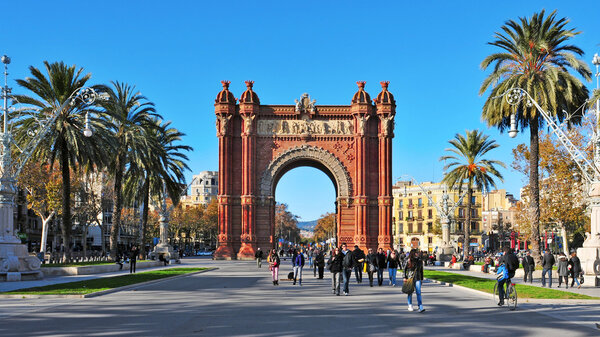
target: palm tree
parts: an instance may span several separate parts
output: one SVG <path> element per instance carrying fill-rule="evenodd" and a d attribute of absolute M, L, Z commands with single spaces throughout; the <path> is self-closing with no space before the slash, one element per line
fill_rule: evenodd
<path fill-rule="evenodd" d="M 482 157 L 490 151 L 500 146 L 493 140 L 488 140 L 488 136 L 483 134 L 477 130 L 470 131 L 466 130 L 466 136 L 458 134 L 449 142 L 453 147 L 444 150 L 454 154 L 443 156 L 439 160 L 451 160 L 444 168 L 444 170 L 451 169 L 451 171 L 445 174 L 443 181 L 452 189 L 457 189 L 461 193 L 466 183 L 467 191 L 467 207 L 466 220 L 463 226 L 464 231 L 463 252 L 463 256 L 467 256 L 470 240 L 469 236 L 470 232 L 473 189 L 474 187 L 480 191 L 489 191 L 491 186 L 496 187 L 494 176 L 503 182 L 503 177 L 497 170 L 495 166 L 497 165 L 505 167 L 504 163 L 494 160 L 489 160 Z"/>
<path fill-rule="evenodd" d="M 178 203 L 185 183 L 184 170 L 190 170 L 186 162 L 189 158 L 182 152 L 193 150 L 190 146 L 177 144 L 185 135 L 176 129 L 170 127 L 171 122 L 161 123 L 159 119 L 154 119 L 152 128 L 147 130 L 147 137 L 158 144 L 161 150 L 148 152 L 143 156 L 139 156 L 136 161 L 131 164 L 125 175 L 125 199 L 131 204 L 137 202 L 143 204 L 141 230 L 139 239 L 141 255 L 145 254 L 145 240 L 148 218 L 150 198 L 163 198 L 165 189 L 174 206 Z"/>
<path fill-rule="evenodd" d="M 113 213 L 110 235 L 110 257 L 116 260 L 118 247 L 118 235 L 121 224 L 121 216 L 123 205 L 123 176 L 127 167 L 149 153 L 162 151 L 158 144 L 147 137 L 148 131 L 154 127 L 153 118 L 160 117 L 155 111 L 153 103 L 149 101 L 131 86 L 121 82 L 111 82 L 114 89 L 108 87 L 104 88 L 108 98 L 100 104 L 108 118 L 114 127 L 114 131 L 116 143 L 116 148 L 110 159 L 109 168 L 114 179 Z"/>
<path fill-rule="evenodd" d="M 539 130 L 544 121 L 535 107 L 525 100 L 514 107 L 506 103 L 504 99 L 496 98 L 510 89 L 518 87 L 526 90 L 541 107 L 553 117 L 561 121 L 566 117 L 566 112 L 574 112 L 586 102 L 589 94 L 587 89 L 579 79 L 569 72 L 570 68 L 587 80 L 591 80 L 591 72 L 586 63 L 575 57 L 583 55 L 583 51 L 574 45 L 568 44 L 568 40 L 580 33 L 572 29 L 567 29 L 568 18 L 557 19 L 555 11 L 546 17 L 543 10 L 529 18 L 520 18 L 518 22 L 509 19 L 501 28 L 502 32 L 496 32 L 494 41 L 488 44 L 501 48 L 501 52 L 490 55 L 482 61 L 481 66 L 484 70 L 494 63 L 493 70 L 483 82 L 479 91 L 480 96 L 491 88 L 490 93 L 483 107 L 482 118 L 491 126 L 496 126 L 502 131 L 510 126 L 510 116 L 514 113 L 522 129 L 529 126 L 531 154 L 530 160 L 529 184 L 531 193 L 532 225 L 532 249 L 535 260 L 540 261 L 539 233 L 539 177 L 538 173 L 539 151 Z M 580 123 L 580 119 L 571 119 L 572 122 Z"/>
<path fill-rule="evenodd" d="M 14 124 L 14 134 L 16 142 L 22 146 L 31 141 L 31 136 L 43 131 L 39 120 L 45 120 L 52 115 L 57 114 L 55 121 L 32 154 L 32 158 L 42 161 L 49 161 L 51 165 L 58 157 L 62 178 L 62 214 L 61 231 L 64 248 L 63 252 L 65 260 L 70 261 L 70 247 L 72 222 L 71 209 L 71 174 L 70 170 L 86 167 L 102 166 L 106 164 L 106 153 L 110 152 L 112 145 L 110 132 L 106 132 L 105 121 L 95 116 L 90 108 L 80 100 L 72 100 L 78 91 L 85 86 L 91 75 L 90 73 L 83 75 L 83 68 L 77 69 L 76 65 L 68 66 L 61 62 L 48 63 L 44 61 L 47 77 L 38 69 L 32 66 L 29 67 L 32 77 L 17 80 L 18 84 L 31 92 L 34 96 L 22 95 L 14 95 L 15 100 L 32 108 L 21 111 L 25 113 Z M 95 137 L 86 138 L 83 133 L 85 122 L 85 115 L 91 113 L 91 123 L 96 131 Z"/>

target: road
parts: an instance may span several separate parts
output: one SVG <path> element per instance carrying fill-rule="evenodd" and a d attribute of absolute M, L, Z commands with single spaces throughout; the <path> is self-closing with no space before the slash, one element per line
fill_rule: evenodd
<path fill-rule="evenodd" d="M 407 312 L 406 297 L 398 287 L 383 286 L 370 288 L 367 283 L 359 285 L 352 281 L 349 296 L 332 296 L 328 274 L 324 280 L 315 279 L 311 273 L 305 273 L 303 286 L 292 286 L 291 282 L 281 281 L 278 287 L 272 285 L 268 268 L 257 269 L 252 261 L 215 261 L 204 259 L 184 259 L 184 265 L 218 267 L 218 270 L 160 282 L 134 289 L 86 299 L 51 298 L 45 299 L 0 299 L 0 336 L 120 336 L 124 335 L 147 336 L 356 336 L 434 335 L 441 336 L 599 336 L 600 332 L 593 323 L 600 320 L 599 303 L 587 304 L 570 303 L 538 304 L 521 303 L 515 312 L 494 306 L 490 297 L 476 292 L 429 283 L 423 286 L 425 313 Z M 292 268 L 285 261 L 281 274 L 286 274 Z"/>

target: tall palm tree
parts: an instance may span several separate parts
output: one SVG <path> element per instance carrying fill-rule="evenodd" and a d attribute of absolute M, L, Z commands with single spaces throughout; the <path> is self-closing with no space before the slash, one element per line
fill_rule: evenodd
<path fill-rule="evenodd" d="M 493 140 L 489 140 L 488 137 L 477 130 L 466 131 L 466 135 L 456 134 L 454 139 L 448 142 L 453 146 L 444 150 L 454 154 L 443 156 L 439 160 L 451 160 L 445 165 L 444 170 L 452 169 L 444 175 L 443 181 L 452 189 L 458 189 L 459 193 L 462 193 L 465 183 L 467 190 L 467 207 L 466 220 L 463 226 L 464 231 L 463 252 L 463 256 L 467 256 L 470 240 L 470 235 L 472 200 L 474 188 L 479 191 L 489 191 L 491 186 L 496 188 L 495 177 L 502 181 L 504 180 L 501 174 L 496 168 L 496 164 L 505 168 L 505 164 L 496 160 L 490 160 L 483 158 L 488 152 L 500 146 Z"/>
<path fill-rule="evenodd" d="M 125 175 L 125 198 L 132 204 L 137 201 L 143 205 L 141 230 L 139 239 L 141 254 L 145 253 L 145 240 L 148 218 L 150 198 L 163 198 L 165 189 L 169 198 L 173 201 L 174 206 L 178 203 L 185 183 L 184 171 L 189 170 L 187 163 L 188 158 L 184 151 L 192 151 L 190 146 L 178 144 L 185 134 L 170 126 L 171 122 L 161 123 L 160 119 L 153 119 L 154 126 L 147 131 L 147 135 L 150 140 L 159 144 L 161 151 L 152 151 L 143 156 L 139 156 L 136 161 L 131 164 Z"/>
<path fill-rule="evenodd" d="M 123 178 L 126 168 L 133 163 L 137 162 L 139 158 L 155 151 L 161 151 L 159 145 L 148 137 L 148 131 L 154 127 L 153 118 L 160 117 L 155 111 L 153 103 L 149 101 L 137 91 L 134 86 L 118 82 L 111 82 L 114 89 L 106 86 L 107 99 L 101 102 L 101 107 L 114 127 L 116 149 L 110 158 L 109 169 L 114 179 L 113 214 L 110 235 L 110 257 L 116 260 L 118 247 L 118 236 L 122 221 L 121 216 L 123 205 Z"/>
<path fill-rule="evenodd" d="M 32 96 L 26 95 L 16 95 L 12 96 L 20 103 L 31 108 L 22 111 L 23 115 L 15 121 L 13 134 L 17 143 L 22 146 L 32 140 L 31 136 L 43 131 L 39 120 L 45 120 L 54 114 L 59 114 L 37 148 L 32 152 L 32 158 L 42 161 L 48 161 L 52 164 L 58 157 L 62 178 L 62 216 L 61 229 L 64 251 L 64 258 L 69 262 L 71 257 L 70 248 L 72 222 L 71 207 L 71 185 L 70 170 L 82 167 L 102 166 L 106 164 L 106 153 L 110 152 L 112 145 L 110 132 L 106 132 L 105 121 L 95 116 L 90 108 L 80 100 L 71 100 L 80 89 L 84 87 L 91 76 L 90 73 L 83 75 L 83 68 L 77 69 L 76 65 L 68 66 L 61 62 L 51 63 L 44 61 L 47 76 L 34 66 L 29 67 L 32 77 L 17 80 L 18 84 L 31 92 Z M 91 123 L 96 131 L 95 137 L 86 138 L 83 133 L 85 122 L 85 115 L 91 113 Z"/>
<path fill-rule="evenodd" d="M 569 68 L 587 80 L 591 80 L 591 72 L 586 63 L 576 57 L 583 55 L 583 50 L 567 42 L 580 32 L 565 28 L 570 21 L 566 18 L 557 19 L 555 10 L 548 17 L 543 10 L 529 18 L 521 18 L 517 21 L 509 20 L 501 28 L 502 32 L 495 32 L 495 40 L 488 43 L 503 50 L 488 56 L 482 61 L 481 66 L 484 70 L 494 63 L 493 70 L 483 82 L 479 91 L 480 96 L 491 88 L 490 93 L 483 107 L 482 118 L 491 126 L 496 126 L 502 131 L 510 126 L 510 117 L 513 112 L 522 128 L 530 127 L 530 146 L 531 152 L 530 161 L 529 184 L 531 193 L 532 225 L 532 249 L 534 257 L 539 263 L 540 257 L 539 234 L 539 176 L 538 172 L 539 152 L 539 130 L 545 122 L 535 107 L 525 100 L 513 107 L 498 96 L 515 87 L 525 89 L 552 117 L 562 121 L 566 116 L 565 112 L 574 112 L 586 102 L 589 94 L 587 89 L 579 79 L 569 72 Z M 580 123 L 580 120 L 571 119 L 572 122 Z"/>

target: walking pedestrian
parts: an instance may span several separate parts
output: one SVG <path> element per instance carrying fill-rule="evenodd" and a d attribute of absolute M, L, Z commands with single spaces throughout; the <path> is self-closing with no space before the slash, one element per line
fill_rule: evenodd
<path fill-rule="evenodd" d="M 275 249 L 272 249 L 268 257 L 267 261 L 272 274 L 272 276 L 273 286 L 278 285 L 278 275 L 280 264 L 280 259 Z"/>
<path fill-rule="evenodd" d="M 362 283 L 362 274 L 364 266 L 365 256 L 364 252 L 360 249 L 358 245 L 355 245 L 354 248 L 353 252 L 352 252 L 354 260 L 354 267 L 355 277 L 357 281 L 357 283 Z"/>
<path fill-rule="evenodd" d="M 318 270 L 318 279 L 323 279 L 324 275 L 325 258 L 322 250 L 319 250 L 315 251 L 315 258 L 314 256 L 316 267 Z"/>
<path fill-rule="evenodd" d="M 396 276 L 398 268 L 400 264 L 399 258 L 397 253 L 394 249 L 390 254 L 387 259 L 387 263 L 389 278 L 390 282 L 389 283 L 390 286 L 396 286 Z M 422 255 L 417 252 L 418 256 L 419 254 L 419 259 L 422 260 L 421 256 Z"/>
<path fill-rule="evenodd" d="M 522 263 L 524 271 L 524 282 L 527 282 L 528 278 L 530 283 L 532 283 L 533 279 L 533 272 L 535 269 L 535 262 L 531 255 L 530 251 L 527 251 L 526 255 L 523 259 Z"/>
<path fill-rule="evenodd" d="M 377 273 L 378 265 L 377 258 L 377 254 L 374 253 L 372 248 L 368 248 L 368 253 L 366 257 L 367 268 L 367 272 L 369 280 L 369 283 L 370 287 L 373 287 L 373 276 L 376 271 Z"/>
<path fill-rule="evenodd" d="M 418 311 L 421 313 L 425 311 L 422 302 L 422 298 L 421 289 L 423 277 L 423 262 L 417 249 L 412 249 L 409 254 L 408 260 L 406 266 L 404 270 L 404 282 L 408 281 L 409 278 L 413 278 L 418 305 Z M 412 293 L 407 295 L 408 311 L 414 311 L 412 299 Z"/>
<path fill-rule="evenodd" d="M 332 280 L 332 291 L 334 295 L 340 296 L 340 284 L 342 280 L 342 261 L 344 256 L 337 247 L 331 252 L 331 256 L 328 262 L 330 268 Z"/>
<path fill-rule="evenodd" d="M 383 273 L 387 265 L 387 258 L 385 253 L 382 248 L 378 248 L 378 252 L 376 255 L 378 268 L 377 271 L 378 286 L 382 286 L 383 280 Z"/>
<path fill-rule="evenodd" d="M 293 259 L 293 267 L 294 273 L 293 284 L 294 286 L 298 280 L 299 285 L 302 286 L 302 271 L 305 264 L 305 260 L 304 255 L 302 251 L 298 252 L 300 253 L 295 254 L 295 256 Z"/>
<path fill-rule="evenodd" d="M 262 259 L 264 258 L 263 252 L 260 247 L 256 250 L 255 256 L 257 263 L 257 267 L 260 268 L 261 268 L 262 263 Z"/>
<path fill-rule="evenodd" d="M 560 253 L 558 259 L 557 271 L 558 275 L 558 281 L 559 283 L 558 288 L 560 288 L 563 280 L 564 280 L 565 286 L 567 290 L 569 288 L 568 281 L 569 270 L 568 265 L 568 261 L 566 256 L 564 253 Z"/>
<path fill-rule="evenodd" d="M 546 275 L 548 275 L 548 287 L 551 288 L 552 282 L 552 269 L 555 263 L 555 260 L 553 255 L 548 251 L 546 251 L 542 259 L 542 287 L 546 287 Z"/>
<path fill-rule="evenodd" d="M 349 280 L 351 276 L 352 270 L 354 266 L 354 260 L 353 253 L 347 249 L 347 245 L 344 243 L 342 246 L 342 252 L 341 252 L 344 256 L 342 262 L 343 289 L 344 295 L 347 296 L 349 295 Z"/>
<path fill-rule="evenodd" d="M 571 287 L 573 287 L 575 282 L 578 286 L 577 289 L 581 288 L 581 284 L 580 283 L 579 278 L 582 273 L 582 270 L 580 260 L 577 256 L 576 251 L 572 249 L 571 253 L 571 257 L 569 260 L 569 264 L 571 267 L 571 276 L 572 280 L 571 283 Z"/>
<path fill-rule="evenodd" d="M 136 265 L 137 257 L 139 254 L 139 250 L 135 245 L 131 247 L 130 254 L 130 273 L 135 273 L 136 271 Z"/>

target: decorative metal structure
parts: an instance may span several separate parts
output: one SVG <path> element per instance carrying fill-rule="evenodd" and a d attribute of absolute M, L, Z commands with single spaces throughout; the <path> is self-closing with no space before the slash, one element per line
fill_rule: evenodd
<path fill-rule="evenodd" d="M 15 143 L 9 128 L 8 117 L 9 110 L 7 101 L 12 89 L 7 85 L 9 57 L 5 55 L 0 58 L 4 66 L 5 83 L 2 88 L 3 110 L 3 127 L 0 137 L 1 150 L 0 161 L 0 281 L 17 281 L 29 279 L 38 279 L 43 277 L 40 268 L 41 262 L 37 257 L 29 254 L 27 248 L 15 234 L 14 225 L 14 198 L 17 192 L 16 185 L 17 178 L 34 151 L 47 134 L 61 112 L 68 106 L 73 106 L 78 103 L 85 105 L 93 104 L 100 95 L 92 88 L 82 88 L 74 92 L 63 104 L 44 120 L 38 120 L 39 126 L 39 131 L 30 133 L 31 139 L 21 150 Z M 85 137 L 89 137 L 93 134 L 86 115 L 86 122 L 84 132 Z M 21 153 L 11 153 L 11 148 L 13 144 Z"/>

